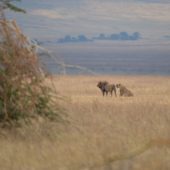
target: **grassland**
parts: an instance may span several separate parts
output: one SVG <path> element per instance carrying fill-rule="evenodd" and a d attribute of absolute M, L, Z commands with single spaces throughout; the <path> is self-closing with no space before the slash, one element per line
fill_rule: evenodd
<path fill-rule="evenodd" d="M 59 96 L 61 96 L 61 100 L 57 101 L 65 110 L 68 116 L 64 116 L 64 120 L 59 123 L 54 122 L 50 123 L 42 119 L 38 119 L 33 122 L 31 126 L 9 130 L 1 130 L 0 135 L 0 144 L 1 148 L 0 155 L 0 170 L 153 170 L 166 170 L 170 169 L 170 77 L 152 76 L 57 76 L 52 78 L 54 84 Z M 99 80 L 106 80 L 113 83 L 121 83 L 127 86 L 134 93 L 134 97 L 117 97 L 111 96 L 103 97 L 96 85 Z M 47 83 L 52 83 L 48 78 Z"/>

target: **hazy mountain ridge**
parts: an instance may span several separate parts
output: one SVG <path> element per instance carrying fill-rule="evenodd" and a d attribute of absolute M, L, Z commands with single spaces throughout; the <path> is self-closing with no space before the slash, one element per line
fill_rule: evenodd
<path fill-rule="evenodd" d="M 57 43 L 66 43 L 73 42 L 71 43 L 78 42 L 86 42 L 99 40 L 102 41 L 102 40 L 115 41 L 119 40 L 120 41 L 126 41 L 128 40 L 133 41 L 141 39 L 141 36 L 139 32 L 135 32 L 132 34 L 127 33 L 129 32 L 122 32 L 118 33 L 115 33 L 107 35 L 103 33 L 102 33 L 97 36 L 92 37 L 88 38 L 87 36 L 83 34 L 76 36 L 67 35 L 63 38 L 58 39 Z"/>
<path fill-rule="evenodd" d="M 62 74 L 64 73 L 69 74 L 89 74 L 93 73 L 98 74 L 132 74 L 157 75 L 155 74 L 162 75 L 170 75 L 170 52 L 168 40 L 167 42 L 158 43 L 154 42 L 155 43 L 144 42 L 141 40 L 139 41 L 132 41 L 131 43 L 128 41 L 101 41 L 81 43 L 53 43 L 43 44 L 44 47 L 48 49 L 53 57 L 45 56 L 41 57 L 42 61 L 46 64 L 49 71 L 55 74 L 57 73 Z"/>

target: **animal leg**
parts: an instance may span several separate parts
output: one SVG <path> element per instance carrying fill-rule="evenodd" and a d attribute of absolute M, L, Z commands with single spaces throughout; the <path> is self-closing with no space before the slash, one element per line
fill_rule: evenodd
<path fill-rule="evenodd" d="M 115 97 L 117 97 L 116 90 L 117 89 L 114 89 Z"/>

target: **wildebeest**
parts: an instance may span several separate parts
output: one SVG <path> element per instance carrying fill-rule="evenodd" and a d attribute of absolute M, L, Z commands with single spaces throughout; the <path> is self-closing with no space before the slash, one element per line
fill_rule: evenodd
<path fill-rule="evenodd" d="M 107 97 L 108 93 L 110 93 L 112 97 L 113 90 L 115 94 L 116 97 L 116 86 L 114 84 L 110 84 L 106 81 L 99 81 L 97 85 L 98 89 L 99 87 L 102 92 L 103 96 L 106 94 Z"/>
<path fill-rule="evenodd" d="M 130 97 L 134 95 L 133 94 L 131 91 L 121 84 L 116 84 L 116 88 L 119 88 L 120 94 L 120 96 Z"/>

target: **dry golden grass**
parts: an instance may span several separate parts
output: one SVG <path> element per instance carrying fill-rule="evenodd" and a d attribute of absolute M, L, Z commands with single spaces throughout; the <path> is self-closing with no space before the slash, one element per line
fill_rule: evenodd
<path fill-rule="evenodd" d="M 61 104 L 66 108 L 67 114 L 65 123 L 48 123 L 41 119 L 34 122 L 31 127 L 20 128 L 9 132 L 1 132 L 0 143 L 1 148 L 0 157 L 0 169 L 3 170 L 152 170 L 166 170 L 170 169 L 170 77 L 150 76 L 58 76 L 53 78 L 56 89 L 62 97 Z M 99 80 L 106 80 L 115 83 L 121 83 L 128 87 L 133 92 L 135 96 L 130 98 L 124 97 L 103 97 L 100 91 L 96 86 Z M 48 84 L 51 81 L 47 80 Z"/>

